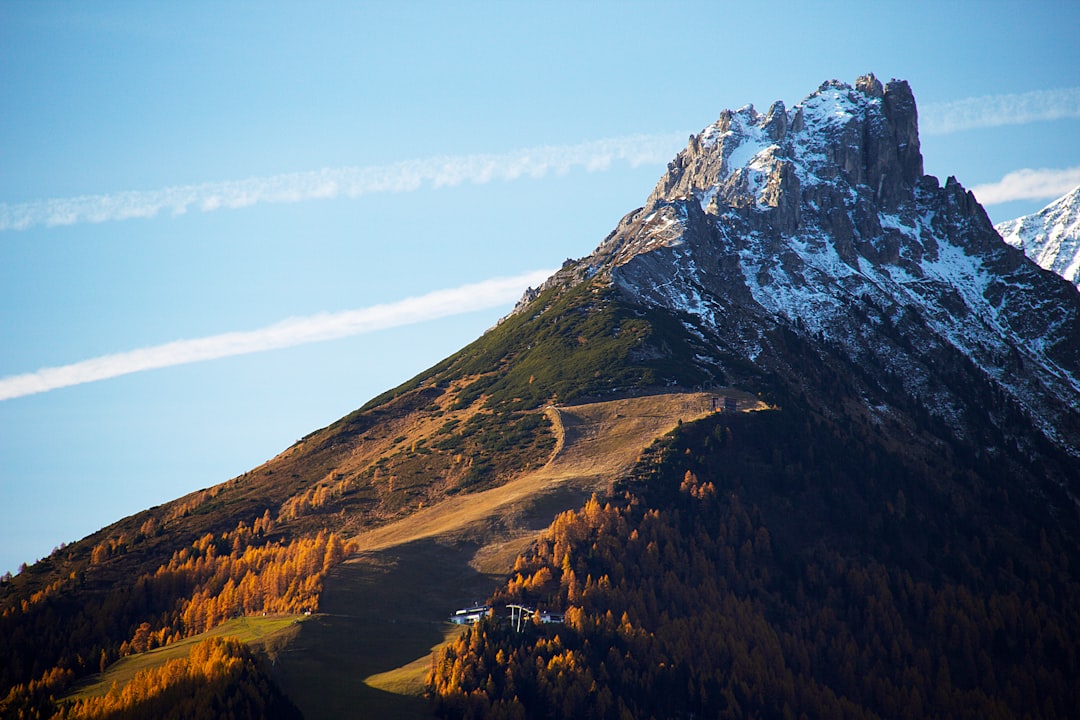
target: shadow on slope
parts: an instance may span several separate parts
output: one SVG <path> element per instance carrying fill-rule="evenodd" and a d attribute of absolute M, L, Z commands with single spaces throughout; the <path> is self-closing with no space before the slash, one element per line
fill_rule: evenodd
<path fill-rule="evenodd" d="M 285 652 L 279 655 L 273 674 L 289 697 L 300 707 L 308 720 L 323 718 L 412 718 L 429 716 L 427 701 L 420 697 L 390 693 L 365 684 L 366 677 L 407 664 L 427 654 L 446 637 L 445 619 L 455 608 L 490 595 L 499 578 L 478 572 L 469 565 L 476 546 L 452 546 L 428 538 L 393 548 L 360 554 L 335 570 L 321 598 L 322 612 L 301 626 L 301 632 Z"/>

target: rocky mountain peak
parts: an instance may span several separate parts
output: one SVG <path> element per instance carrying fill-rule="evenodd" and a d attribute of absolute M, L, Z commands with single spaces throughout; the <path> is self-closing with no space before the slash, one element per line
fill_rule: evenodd
<path fill-rule="evenodd" d="M 763 115 L 750 105 L 723 112 L 673 159 L 643 208 L 630 212 L 590 256 L 565 266 L 547 285 L 573 285 L 589 279 L 606 283 L 630 303 L 674 312 L 722 352 L 697 357 L 700 373 L 725 378 L 732 368 L 724 357 L 739 357 L 801 385 L 800 370 L 789 356 L 789 338 L 796 335 L 834 357 L 838 354 L 873 377 L 888 376 L 905 397 L 916 397 L 959 436 L 973 438 L 981 432 L 961 383 L 985 383 L 1057 443 L 1080 455 L 1080 304 L 1073 288 L 1046 273 L 1003 242 L 973 194 L 952 176 L 943 183 L 923 173 L 915 98 L 907 82 L 864 75 L 851 85 L 832 79 L 790 109 L 778 101 Z M 875 378 L 860 390 L 873 414 L 890 405 Z"/>
<path fill-rule="evenodd" d="M 755 207 L 772 227 L 791 233 L 800 226 L 796 201 L 803 188 L 841 183 L 845 190 L 863 189 L 891 211 L 910 198 L 923 172 L 915 100 L 907 82 L 894 80 L 884 85 L 872 73 L 859 78 L 853 87 L 833 79 L 790 110 L 779 100 L 762 116 L 750 104 L 735 111 L 724 111 L 716 122 L 690 138 L 687 148 L 672 161 L 650 198 L 651 202 L 691 197 L 698 199 L 706 211 L 717 215 L 722 207 Z"/>

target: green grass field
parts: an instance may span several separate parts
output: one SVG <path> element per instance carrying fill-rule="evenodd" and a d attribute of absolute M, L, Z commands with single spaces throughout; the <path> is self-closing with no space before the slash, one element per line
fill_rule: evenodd
<path fill-rule="evenodd" d="M 276 615 L 274 616 L 242 617 L 231 620 L 205 633 L 143 653 L 127 656 L 110 665 L 104 672 L 90 677 L 75 686 L 63 699 L 74 700 L 106 694 L 113 684 L 123 686 L 140 671 L 161 666 L 170 659 L 187 657 L 192 647 L 208 637 L 221 636 L 235 637 L 251 646 L 263 650 L 272 660 L 290 638 L 298 632 L 300 623 L 307 618 L 303 615 Z"/>

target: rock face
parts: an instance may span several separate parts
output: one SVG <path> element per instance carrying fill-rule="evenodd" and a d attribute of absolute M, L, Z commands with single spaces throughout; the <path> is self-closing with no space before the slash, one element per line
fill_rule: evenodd
<path fill-rule="evenodd" d="M 799 228 L 800 187 L 815 188 L 846 186 L 868 188 L 873 199 L 886 210 L 894 210 L 910 195 L 923 174 L 914 97 L 905 81 L 892 81 L 885 87 L 871 74 L 858 79 L 855 89 L 836 80 L 825 83 L 789 115 L 781 101 L 774 104 L 763 118 L 751 105 L 734 112 L 725 111 L 717 122 L 692 138 L 688 147 L 671 164 L 649 201 L 692 196 L 704 197 L 703 208 L 715 199 L 714 210 L 727 206 L 767 211 L 767 223 L 790 234 Z M 830 195 L 819 195 L 810 199 L 825 202 L 836 199 Z"/>
<path fill-rule="evenodd" d="M 548 285 L 571 284 L 593 277 L 607 282 L 629 303 L 667 309 L 680 317 L 688 330 L 717 350 L 693 361 L 718 380 L 732 381 L 747 365 L 780 380 L 828 414 L 858 413 L 901 434 L 918 432 L 913 413 L 924 413 L 978 453 L 996 454 L 1002 446 L 1021 447 L 1021 462 L 1035 461 L 1036 448 L 1029 429 L 1075 458 L 1080 454 L 1080 296 L 1071 285 L 1043 270 L 1001 240 L 976 198 L 952 177 L 943 183 L 923 173 L 914 96 L 906 81 L 882 82 L 868 74 L 851 85 L 831 80 L 790 110 L 778 101 L 763 116 L 750 106 L 722 113 L 716 122 L 690 138 L 641 208 L 628 214 L 591 255 L 562 269 Z M 828 377 L 843 377 L 844 393 Z"/>
<path fill-rule="evenodd" d="M 1058 274 L 1080 288 L 1080 186 L 1034 214 L 998 224 L 996 228 L 1007 243 L 1023 251 L 1030 258 L 1042 267 Z"/>

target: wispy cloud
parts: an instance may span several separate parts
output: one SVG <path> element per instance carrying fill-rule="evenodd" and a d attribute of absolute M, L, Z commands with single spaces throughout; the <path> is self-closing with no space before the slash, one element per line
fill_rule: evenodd
<path fill-rule="evenodd" d="M 144 371 L 278 349 L 351 336 L 505 305 L 518 299 L 527 286 L 538 285 L 551 275 L 551 270 L 537 270 L 512 277 L 498 278 L 361 309 L 289 319 L 261 329 L 228 333 L 195 339 L 179 340 L 165 344 L 102 356 L 67 365 L 42 369 L 35 372 L 0 378 L 0 401 Z"/>
<path fill-rule="evenodd" d="M 149 190 L 49 199 L 14 204 L 0 203 L 0 231 L 148 218 L 164 213 L 179 215 L 192 211 L 207 212 L 223 208 L 243 208 L 265 203 L 289 203 L 381 193 L 411 192 L 426 187 L 438 188 L 516 180 L 523 177 L 540 178 L 550 173 L 565 173 L 577 167 L 592 172 L 607 170 L 617 162 L 633 166 L 667 162 L 685 142 L 685 132 L 617 137 L 561 146 L 540 146 L 505 153 L 434 157 L 379 166 L 334 168 Z"/>
<path fill-rule="evenodd" d="M 998 182 L 978 185 L 970 188 L 982 205 L 993 205 L 1016 200 L 1028 200 L 1055 199 L 1067 193 L 1080 185 L 1080 165 L 1063 169 L 1023 169 L 1007 174 Z"/>
<path fill-rule="evenodd" d="M 1014 94 L 1005 94 L 976 97 L 945 103 L 932 103 L 919 107 L 920 129 L 923 134 L 939 135 L 986 127 L 1023 124 L 1039 121 L 1080 117 L 1080 88 L 1075 87 Z"/>

